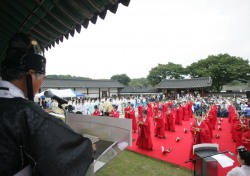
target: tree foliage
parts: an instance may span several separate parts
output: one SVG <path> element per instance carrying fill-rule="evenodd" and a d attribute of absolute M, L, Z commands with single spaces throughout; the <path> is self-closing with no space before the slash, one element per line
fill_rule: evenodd
<path fill-rule="evenodd" d="M 164 79 L 182 79 L 185 72 L 184 68 L 179 64 L 175 64 L 171 62 L 168 62 L 168 64 L 157 64 L 159 65 L 153 68 L 149 71 L 149 76 L 148 74 L 147 78 L 150 84 L 154 86 L 158 84 Z"/>
<path fill-rule="evenodd" d="M 159 64 L 155 67 L 150 70 L 147 78 L 142 78 L 130 79 L 126 74 L 114 75 L 111 78 L 111 80 L 116 80 L 126 86 L 137 86 L 146 87 L 150 85 L 154 86 L 160 83 L 164 79 L 181 79 L 186 76 L 191 77 L 212 77 L 212 83 L 211 90 L 218 92 L 222 90 L 223 85 L 230 83 L 235 80 L 247 83 L 250 79 L 250 68 L 249 61 L 245 60 L 240 57 L 231 56 L 228 54 L 220 54 L 218 55 L 211 55 L 206 58 L 193 63 L 185 68 L 184 68 L 179 64 L 175 64 L 169 61 L 168 64 Z M 47 75 L 48 78 L 73 79 L 86 80 L 91 80 L 91 78 L 71 76 L 72 75 Z"/>
<path fill-rule="evenodd" d="M 128 85 L 131 86 L 146 87 L 149 85 L 148 80 L 145 78 L 137 78 L 135 79 L 131 79 L 131 80 Z"/>
<path fill-rule="evenodd" d="M 113 75 L 111 78 L 111 80 L 116 80 L 122 84 L 126 86 L 128 85 L 128 83 L 132 80 L 125 74 L 121 74 L 119 75 Z"/>
<path fill-rule="evenodd" d="M 61 79 L 71 79 L 86 80 L 91 80 L 91 78 L 77 76 L 65 75 L 47 75 L 46 78 L 50 78 Z"/>
<path fill-rule="evenodd" d="M 216 56 L 212 55 L 208 56 L 208 58 L 199 60 L 198 62 L 195 62 L 186 68 L 186 70 L 190 75 L 192 77 L 206 77 L 210 76 L 213 80 L 211 88 L 212 91 L 221 91 L 223 86 L 224 85 L 231 82 L 231 81 L 236 80 L 242 79 L 245 80 L 249 80 L 250 67 L 249 62 L 248 60 L 245 60 L 239 57 L 231 56 L 227 54 L 220 54 Z"/>

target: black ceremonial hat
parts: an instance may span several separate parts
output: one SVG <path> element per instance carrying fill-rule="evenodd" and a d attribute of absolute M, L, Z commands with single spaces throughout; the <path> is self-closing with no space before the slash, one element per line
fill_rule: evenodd
<path fill-rule="evenodd" d="M 46 60 L 44 56 L 43 55 L 43 51 L 36 39 L 26 34 L 22 33 L 18 33 L 13 36 L 9 43 L 9 45 L 6 51 L 6 55 L 1 65 L 2 67 L 2 71 L 3 71 L 8 68 L 18 68 L 27 71 L 31 69 L 38 73 L 45 74 Z"/>

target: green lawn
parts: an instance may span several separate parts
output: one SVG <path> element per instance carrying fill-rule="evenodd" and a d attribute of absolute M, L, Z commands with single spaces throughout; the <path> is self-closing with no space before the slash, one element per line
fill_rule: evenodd
<path fill-rule="evenodd" d="M 100 170 L 96 173 L 96 176 L 190 176 L 194 174 L 190 170 L 180 167 L 155 159 L 127 150 L 125 150 L 114 159 L 107 164 Z"/>

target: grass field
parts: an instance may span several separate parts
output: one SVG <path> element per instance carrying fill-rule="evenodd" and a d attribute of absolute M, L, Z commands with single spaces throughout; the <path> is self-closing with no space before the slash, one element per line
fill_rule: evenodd
<path fill-rule="evenodd" d="M 128 150 L 125 150 L 114 159 L 107 164 L 100 170 L 96 173 L 96 176 L 192 176 L 193 174 L 190 170 L 174 165 L 172 165 L 169 163 L 148 157 Z"/>

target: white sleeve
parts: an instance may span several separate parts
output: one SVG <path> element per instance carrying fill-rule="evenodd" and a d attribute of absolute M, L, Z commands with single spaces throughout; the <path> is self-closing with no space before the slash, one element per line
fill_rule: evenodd
<path fill-rule="evenodd" d="M 240 167 L 236 167 L 234 168 L 230 171 L 227 173 L 227 176 L 245 176 L 245 174 L 244 173 L 242 173 L 242 171 L 241 171 Z M 243 175 L 242 175 L 243 174 Z"/>

